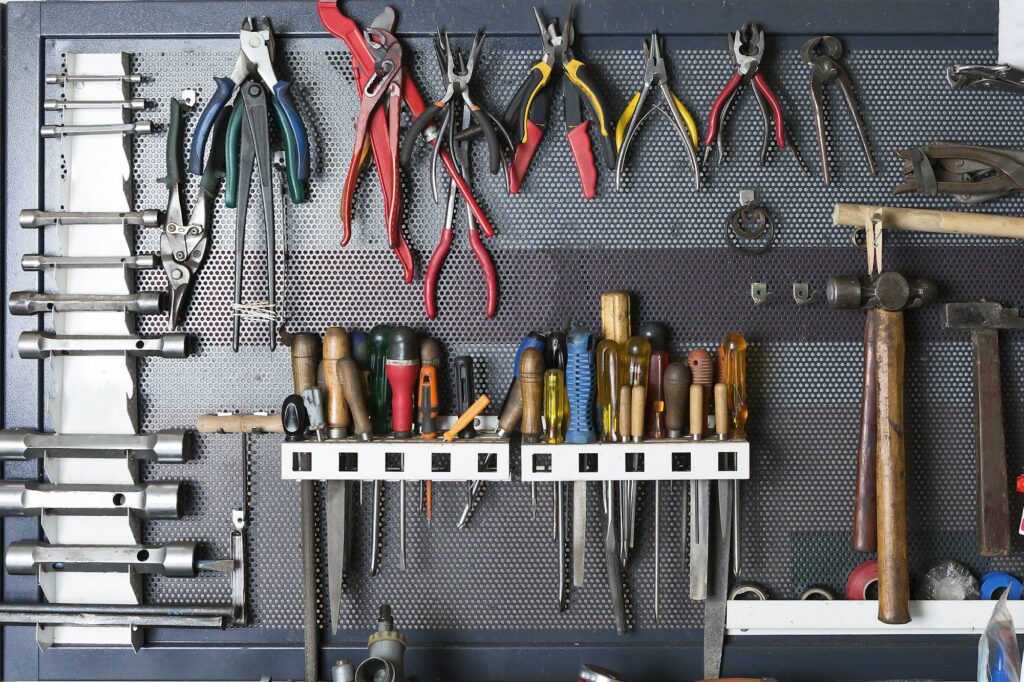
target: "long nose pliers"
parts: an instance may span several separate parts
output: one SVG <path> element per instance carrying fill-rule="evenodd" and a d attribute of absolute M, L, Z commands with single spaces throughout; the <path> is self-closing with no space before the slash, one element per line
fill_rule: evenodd
<path fill-rule="evenodd" d="M 616 168 L 616 185 L 618 189 L 621 185 L 621 179 L 629 148 L 637 133 L 649 114 L 660 107 L 656 106 L 645 112 L 644 106 L 651 91 L 657 87 L 660 92 L 667 115 L 681 138 L 694 178 L 695 188 L 700 189 L 700 167 L 697 156 L 699 136 L 695 120 L 682 102 L 670 88 L 665 59 L 663 58 L 661 40 L 657 33 L 652 33 L 650 43 L 644 42 L 645 73 L 642 89 L 635 94 L 624 111 L 616 127 L 616 146 L 618 153 Z"/>

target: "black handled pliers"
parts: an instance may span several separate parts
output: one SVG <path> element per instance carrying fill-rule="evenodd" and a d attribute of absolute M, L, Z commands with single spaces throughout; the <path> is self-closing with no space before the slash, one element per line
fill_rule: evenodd
<path fill-rule="evenodd" d="M 434 123 L 437 116 L 441 117 L 431 161 L 431 184 L 434 200 L 438 202 L 438 191 L 436 179 L 436 164 L 442 144 L 448 146 L 450 152 L 454 153 L 453 143 L 456 123 L 453 103 L 457 95 L 461 97 L 473 120 L 485 137 L 489 153 L 489 171 L 495 175 L 504 165 L 504 157 L 496 128 L 502 126 L 473 100 L 470 90 L 470 85 L 482 46 L 483 32 L 478 30 L 468 57 L 457 68 L 455 54 L 452 50 L 447 33 L 439 31 L 435 37 L 435 46 L 439 60 L 442 64 L 447 88 L 442 98 L 429 105 L 413 122 L 406 134 L 401 151 L 401 162 L 407 164 L 418 136 Z"/>
<path fill-rule="evenodd" d="M 824 185 L 831 185 L 831 174 L 828 159 L 828 152 L 824 105 L 824 89 L 828 85 L 836 81 L 852 118 L 867 161 L 870 175 L 876 175 L 877 171 L 861 110 L 848 73 L 840 62 L 844 52 L 843 45 L 838 38 L 831 36 L 819 36 L 809 40 L 801 47 L 800 54 L 802 61 L 812 67 L 810 91 L 815 120 L 818 147 Z"/>

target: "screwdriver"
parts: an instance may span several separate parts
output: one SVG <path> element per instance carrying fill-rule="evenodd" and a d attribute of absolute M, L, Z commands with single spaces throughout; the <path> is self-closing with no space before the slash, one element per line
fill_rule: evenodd
<path fill-rule="evenodd" d="M 593 425 L 595 384 L 595 340 L 593 334 L 585 330 L 577 329 L 571 331 L 567 338 L 568 357 L 566 375 L 569 410 L 569 422 L 565 440 L 570 443 L 592 443 L 598 439 Z M 587 481 L 573 481 L 573 584 L 580 587 L 584 582 L 584 566 L 586 531 L 586 509 Z"/>
<path fill-rule="evenodd" d="M 523 354 L 527 348 L 543 349 L 545 345 L 545 338 L 543 334 L 533 331 L 528 334 L 521 342 L 515 355 L 513 371 L 513 380 L 510 384 L 501 408 L 498 425 L 496 432 L 499 438 L 505 438 L 518 427 L 522 414 L 521 392 L 519 387 L 520 367 L 520 362 Z"/>
<path fill-rule="evenodd" d="M 691 374 L 688 365 L 682 361 L 676 361 L 669 364 L 664 374 L 665 422 L 668 438 L 673 439 L 681 439 L 686 432 Z M 686 565 L 687 518 L 688 507 L 689 485 L 685 482 L 680 487 L 680 549 L 682 560 L 682 565 Z"/>
<path fill-rule="evenodd" d="M 710 512 L 710 480 L 690 480 L 689 484 L 690 490 L 690 599 L 695 600 L 703 600 L 707 598 L 707 579 L 709 552 Z M 704 388 L 702 384 L 695 382 L 690 386 L 689 405 L 689 428 L 691 438 L 696 441 L 701 440 L 706 426 Z"/>
<path fill-rule="evenodd" d="M 369 348 L 367 342 L 367 334 L 360 330 L 352 330 L 349 332 L 350 352 L 356 364 L 362 384 L 362 388 L 364 395 L 369 396 L 370 392 L 369 369 Z"/>
<path fill-rule="evenodd" d="M 337 361 L 337 373 L 351 413 L 354 434 L 363 442 L 372 440 L 372 427 L 367 408 L 362 379 L 355 361 L 350 357 L 343 357 Z M 350 522 L 347 526 L 341 526 L 345 531 L 344 541 L 340 542 L 335 538 L 336 545 L 340 545 L 343 567 L 350 567 L 354 530 Z M 374 535 L 371 541 L 371 567 L 379 565 L 379 546 L 378 536 L 379 530 L 379 505 L 375 505 L 372 524 Z M 346 490 L 346 499 L 338 503 L 348 514 L 352 515 L 351 485 Z M 332 562 L 330 553 L 331 544 L 329 535 L 328 550 L 328 569 L 330 573 Z M 330 529 L 331 518 L 327 518 Z M 335 612 L 338 607 L 332 606 Z M 340 608 L 340 594 L 338 606 Z"/>
<path fill-rule="evenodd" d="M 391 434 L 390 387 L 384 370 L 390 341 L 390 327 L 383 325 L 377 325 L 370 330 L 365 343 L 367 363 L 372 431 L 374 435 L 385 436 Z M 376 479 L 373 483 L 372 510 L 372 542 L 370 571 L 375 577 L 379 570 L 383 539 L 381 521 L 384 486 L 382 481 Z"/>
<path fill-rule="evenodd" d="M 421 364 L 417 392 L 419 399 L 417 420 L 421 437 L 426 440 L 433 440 L 437 437 L 436 422 L 439 412 L 438 383 L 438 371 L 441 361 L 441 351 L 440 344 L 433 338 L 424 338 L 420 343 L 420 354 Z M 425 484 L 425 511 L 428 526 L 432 518 L 432 482 L 428 480 Z"/>
<path fill-rule="evenodd" d="M 371 417 L 374 435 L 383 436 L 389 435 L 392 431 L 391 418 L 391 393 L 385 370 L 385 366 L 390 342 L 391 328 L 384 325 L 377 325 L 371 329 L 368 335 L 366 345 L 369 370 L 371 405 Z"/>
<path fill-rule="evenodd" d="M 544 363 L 542 351 L 536 348 L 529 348 L 524 351 L 519 363 L 520 375 L 520 385 L 523 409 L 521 423 L 522 443 L 539 443 L 543 430 L 542 420 L 544 389 Z"/>
<path fill-rule="evenodd" d="M 563 369 L 551 368 L 544 372 L 544 396 L 545 442 L 551 444 L 563 443 L 565 439 L 563 427 L 566 420 L 567 402 L 567 393 L 565 383 L 565 375 Z M 554 527 L 557 552 L 558 580 L 558 606 L 559 612 L 565 611 L 568 605 L 566 583 L 568 575 L 567 568 L 567 558 L 565 542 L 565 512 L 564 483 L 556 480 L 554 494 L 553 507 L 555 515 Z"/>
<path fill-rule="evenodd" d="M 463 355 L 454 358 L 454 366 L 456 382 L 455 391 L 456 414 L 463 414 L 469 410 L 475 395 L 475 389 L 473 357 Z M 471 422 L 458 432 L 458 437 L 463 439 L 476 438 L 475 426 Z"/>
<path fill-rule="evenodd" d="M 728 408 L 730 419 L 729 438 L 741 440 L 747 439 L 746 426 L 748 411 L 745 376 L 746 372 L 746 357 L 747 343 L 744 337 L 734 332 L 727 335 L 722 345 L 724 349 L 724 380 L 728 391 Z M 740 520 L 739 481 L 733 482 L 732 547 L 732 570 L 734 575 L 738 575 L 740 564 Z"/>
<path fill-rule="evenodd" d="M 602 442 L 617 442 L 619 438 L 619 424 L 618 420 L 619 402 L 619 393 L 621 385 L 621 372 L 619 366 L 619 351 L 618 344 L 610 339 L 603 339 L 597 346 L 595 351 L 597 380 L 597 401 L 600 418 L 599 428 Z"/>
<path fill-rule="evenodd" d="M 552 332 L 547 337 L 545 345 L 545 368 L 550 369 L 556 369 L 561 371 L 563 376 L 562 384 L 564 388 L 564 374 L 567 364 L 566 336 L 564 332 Z M 552 537 L 558 539 L 558 521 L 559 507 L 556 503 L 559 498 L 559 485 L 553 482 L 552 487 Z M 561 433 L 563 437 L 569 420 L 563 418 Z M 564 398 L 565 409 L 568 410 L 568 397 L 565 393 Z M 547 438 L 547 419 L 545 415 L 545 441 Z"/>
<path fill-rule="evenodd" d="M 630 389 L 630 423 L 629 432 L 632 442 L 641 442 L 643 438 L 651 347 L 648 339 L 640 335 L 630 337 L 625 346 L 626 356 L 622 362 L 626 369 L 627 384 Z M 624 554 L 628 556 L 628 550 L 634 546 L 638 481 L 626 481 L 624 499 L 620 499 L 620 504 L 624 505 L 623 509 L 625 537 L 624 546 Z M 633 468 L 638 467 L 637 454 L 633 454 Z"/>
<path fill-rule="evenodd" d="M 328 591 L 332 634 L 337 632 L 339 625 L 341 592 L 344 588 L 344 576 L 348 572 L 350 554 L 345 548 L 351 544 L 352 524 L 352 481 L 328 480 L 326 484 L 326 508 L 328 568 Z M 343 439 L 349 435 L 351 416 L 338 371 L 338 361 L 349 356 L 349 337 L 342 328 L 330 327 L 324 331 L 322 368 L 326 398 L 326 418 L 328 437 L 332 440 Z"/>
<path fill-rule="evenodd" d="M 408 327 L 396 326 L 391 331 L 387 357 L 385 361 L 385 373 L 391 390 L 392 398 L 391 412 L 394 437 L 398 439 L 408 439 L 412 437 L 413 412 L 416 386 L 420 371 L 419 342 L 414 331 Z M 406 570 L 405 526 L 406 512 L 406 483 L 403 479 L 400 483 L 399 536 L 399 553 L 401 570 Z"/>
<path fill-rule="evenodd" d="M 316 584 L 315 580 L 316 562 L 314 518 L 314 492 L 313 481 L 306 479 L 300 481 L 300 518 L 301 556 L 303 588 L 304 658 L 307 678 L 317 679 L 318 634 Z M 302 439 L 309 425 L 301 395 L 305 390 L 316 386 L 316 370 L 320 360 L 319 336 L 311 333 L 296 333 L 291 338 L 291 360 L 293 379 L 293 396 L 288 399 L 282 409 L 282 421 L 287 435 L 290 428 L 302 427 L 302 432 L 292 436 Z M 297 417 L 293 414 L 296 410 L 301 414 Z"/>

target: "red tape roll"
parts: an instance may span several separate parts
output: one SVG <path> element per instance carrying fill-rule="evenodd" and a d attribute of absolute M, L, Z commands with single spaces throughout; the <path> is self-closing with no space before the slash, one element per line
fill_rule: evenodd
<path fill-rule="evenodd" d="M 878 579 L 878 568 L 877 561 L 873 560 L 869 560 L 862 563 L 852 570 L 848 577 L 846 585 L 846 598 L 849 600 L 868 600 L 867 591 L 874 583 L 876 586 Z"/>

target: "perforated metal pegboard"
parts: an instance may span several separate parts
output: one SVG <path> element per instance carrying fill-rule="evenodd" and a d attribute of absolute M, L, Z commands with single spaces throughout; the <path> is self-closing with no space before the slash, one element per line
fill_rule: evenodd
<path fill-rule="evenodd" d="M 696 194 L 676 134 L 660 116 L 651 117 L 633 149 L 622 191 L 615 191 L 613 174 L 601 167 L 597 200 L 584 201 L 563 131 L 561 98 L 554 103 L 549 130 L 519 196 L 506 197 L 501 179 L 487 175 L 481 145 L 474 145 L 477 195 L 499 234 L 485 242 L 497 266 L 502 298 L 497 318 L 483 319 L 483 282 L 466 243 L 463 211 L 459 209 L 455 243 L 439 284 L 439 317 L 430 322 L 422 311 L 422 270 L 439 234 L 444 208 L 431 201 L 428 152 L 422 144 L 404 171 L 406 235 L 417 259 L 416 281 L 407 286 L 383 240 L 383 206 L 373 172 L 364 172 L 356 202 L 353 242 L 341 250 L 338 203 L 351 149 L 357 102 L 347 57 L 334 38 L 282 40 L 279 70 L 291 77 L 313 146 L 313 178 L 307 203 L 286 208 L 288 255 L 278 254 L 278 287 L 291 330 L 403 322 L 440 338 L 449 353 L 476 357 L 479 389 L 501 398 L 510 380 L 513 349 L 527 331 L 599 326 L 599 293 L 614 288 L 633 292 L 634 321 L 659 320 L 671 325 L 675 351 L 715 346 L 726 331 L 741 330 L 753 343 L 749 358 L 753 479 L 742 487 L 743 553 L 740 578 L 760 582 L 777 598 L 794 598 L 811 582 L 842 588 L 847 572 L 863 558 L 849 550 L 863 315 L 792 303 L 789 291 L 794 281 L 822 288 L 827 274 L 862 271 L 864 258 L 829 219 L 836 200 L 957 208 L 944 198 L 887 198 L 901 171 L 890 150 L 940 139 L 1024 148 L 1024 133 L 1012 118 L 1020 103 L 1011 93 L 953 91 L 944 80 L 945 63 L 993 61 L 989 51 L 854 49 L 846 58 L 864 108 L 880 173 L 871 179 L 854 134 L 836 93 L 829 100 L 834 187 L 821 187 L 807 93 L 808 69 L 790 49 L 772 55 L 765 71 L 781 97 L 797 143 L 813 173 L 804 176 L 789 153 L 775 154 L 765 169 L 756 165 L 762 118 L 748 93 L 736 106 L 727 129 L 728 158 L 704 175 L 704 189 Z M 393 603 L 403 628 L 564 630 L 567 642 L 577 630 L 614 631 L 601 552 L 599 488 L 589 487 L 586 585 L 573 591 L 568 613 L 556 610 L 557 571 L 551 529 L 551 491 L 541 486 L 535 516 L 528 484 L 490 485 L 468 530 L 455 529 L 464 494 L 457 484 L 434 487 L 435 520 L 428 528 L 410 485 L 406 573 L 397 561 L 398 486 L 387 485 L 383 569 L 375 579 L 368 576 L 369 487 L 358 520 L 360 542 L 341 617 L 345 626 L 366 628 L 380 602 Z M 931 530 L 910 536 L 913 570 L 942 558 L 957 557 L 979 572 L 995 567 L 1024 571 L 1020 558 L 984 561 L 974 551 L 973 433 L 968 345 L 962 335 L 940 330 L 934 308 L 908 315 L 907 422 L 910 527 Z M 142 429 L 189 426 L 200 412 L 275 408 L 292 386 L 287 351 L 268 352 L 265 325 L 244 324 L 241 353 L 229 349 L 234 213 L 217 204 L 211 255 L 200 274 L 185 329 L 200 335 L 199 353 L 189 360 L 146 360 L 139 363 Z M 297 485 L 279 480 L 277 438 L 257 435 L 250 446 L 250 594 L 255 627 L 296 629 L 301 623 Z M 1024 303 L 1019 246 L 997 240 L 893 233 L 887 236 L 887 266 L 935 279 L 945 299 L 987 298 Z M 147 540 L 198 539 L 212 556 L 228 552 L 229 511 L 240 499 L 241 437 L 201 437 L 197 459 L 185 465 L 146 465 L 146 479 L 181 478 L 190 482 L 189 511 L 181 520 L 148 523 Z M 653 622 L 652 491 L 642 494 L 638 542 L 629 570 L 629 615 L 636 628 L 699 628 L 703 609 L 689 599 L 681 560 L 679 490 L 662 486 L 660 621 Z M 167 120 L 167 99 L 186 87 L 200 90 L 200 107 L 234 61 L 236 40 L 207 40 L 199 52 L 174 50 L 174 43 L 152 39 L 126 42 L 135 71 L 153 76 L 133 93 L 154 101 L 153 120 Z M 707 110 L 731 71 L 723 49 L 688 49 L 684 41 L 670 41 L 670 69 L 676 91 L 705 129 Z M 476 97 L 498 114 L 535 58 L 533 42 L 498 38 L 485 46 Z M 725 220 L 743 188 L 754 187 L 780 230 L 774 250 L 760 257 L 743 256 L 726 247 Z M 1024 468 L 1022 426 L 1024 345 L 1004 334 L 1004 404 L 1011 475 Z M 585 55 L 617 115 L 643 74 L 638 41 L 635 49 L 587 50 Z M 136 207 L 163 207 L 163 136 L 138 137 L 134 147 Z M 147 586 L 150 601 L 226 600 L 229 591 L 223 579 L 153 580 Z M 259 283 L 266 262 L 260 207 L 252 202 L 246 238 L 246 297 L 266 296 Z M 424 38 L 403 40 L 424 96 L 441 94 L 431 46 Z M 750 304 L 750 282 L 766 281 L 775 296 L 764 308 Z M 52 40 L 55 50 L 106 51 L 117 45 Z M 1024 198 L 990 203 L 974 210 L 1020 214 Z M 141 273 L 139 289 L 163 287 L 162 271 Z M 157 249 L 156 231 L 138 232 L 140 251 Z M 160 333 L 163 319 L 141 319 L 142 333 Z M 321 598 L 326 602 L 324 557 L 321 551 Z M 1012 516 L 1022 501 L 1012 492 Z"/>

